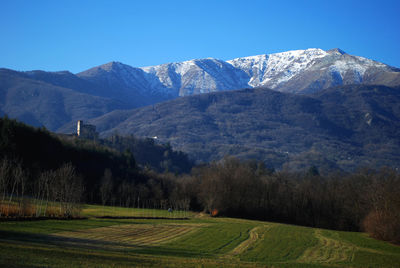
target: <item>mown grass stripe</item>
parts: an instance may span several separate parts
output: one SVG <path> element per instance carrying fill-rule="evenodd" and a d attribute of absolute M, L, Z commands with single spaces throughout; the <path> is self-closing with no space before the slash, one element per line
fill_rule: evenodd
<path fill-rule="evenodd" d="M 57 236 L 65 237 L 73 239 L 87 239 L 97 243 L 100 241 L 109 242 L 113 242 L 122 244 L 141 245 L 158 245 L 162 243 L 175 238 L 193 230 L 198 226 L 184 225 L 170 225 L 166 224 L 152 225 L 136 225 L 133 224 L 129 225 L 125 225 L 105 227 L 92 229 L 82 230 L 75 232 L 70 232 L 58 233 Z"/>

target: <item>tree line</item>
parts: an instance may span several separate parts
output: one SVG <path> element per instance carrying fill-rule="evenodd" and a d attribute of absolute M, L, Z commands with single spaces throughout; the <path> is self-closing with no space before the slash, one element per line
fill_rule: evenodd
<path fill-rule="evenodd" d="M 242 161 L 235 158 L 226 158 L 220 161 L 194 168 L 190 174 L 178 175 L 167 173 L 161 174 L 150 171 L 146 171 L 147 181 L 143 183 L 124 182 L 110 186 L 113 180 L 109 179 L 110 173 L 105 173 L 101 182 L 100 191 L 108 190 L 110 199 L 103 199 L 103 204 L 114 204 L 131 207 L 140 207 L 141 202 L 176 204 L 177 207 L 206 212 L 214 216 L 219 215 L 224 216 L 280 222 L 315 227 L 349 231 L 366 231 L 376 238 L 400 243 L 400 176 L 398 172 L 389 168 L 374 170 L 365 168 L 351 173 L 334 173 L 323 175 L 319 174 L 318 169 L 313 167 L 303 172 L 275 171 L 266 168 L 264 162 L 250 161 Z M 115 203 L 118 198 L 120 203 Z"/>
<path fill-rule="evenodd" d="M 192 172 L 192 180 L 196 183 L 197 197 L 204 209 L 211 213 L 216 210 L 223 215 L 289 223 L 315 227 L 352 231 L 366 230 L 376 237 L 382 239 L 400 242 L 400 174 L 393 169 L 385 168 L 378 171 L 369 169 L 364 169 L 351 173 L 334 173 L 326 175 L 320 175 L 317 169 L 311 168 L 306 172 L 301 173 L 297 172 L 278 171 L 274 172 L 265 168 L 264 163 L 252 161 L 243 162 L 233 158 L 228 158 L 223 161 L 211 164 Z"/>

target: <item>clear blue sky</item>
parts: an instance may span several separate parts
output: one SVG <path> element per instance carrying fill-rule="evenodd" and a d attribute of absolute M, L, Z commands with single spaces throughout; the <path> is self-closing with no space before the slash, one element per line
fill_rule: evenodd
<path fill-rule="evenodd" d="M 0 0 L 0 67 L 22 70 L 34 70 L 38 69 L 50 71 L 69 70 L 74 73 L 112 61 L 118 61 L 137 67 L 201 58 L 211 57 L 227 60 L 238 57 L 300 49 L 313 48 L 328 49 L 338 47 L 351 54 L 367 57 L 400 68 L 400 0 L 331 1 L 317 0 L 278 1 L 190 0 L 176 1 L 172 0 L 150 1 L 139 0 L 123 1 L 81 0 L 83 1 Z"/>

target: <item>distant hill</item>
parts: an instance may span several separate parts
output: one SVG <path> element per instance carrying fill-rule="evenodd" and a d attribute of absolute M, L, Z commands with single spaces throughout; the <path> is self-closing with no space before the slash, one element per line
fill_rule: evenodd
<path fill-rule="evenodd" d="M 187 153 L 198 161 L 207 161 L 220 159 L 225 155 L 233 155 L 242 158 L 254 158 L 264 160 L 268 166 L 276 168 L 287 167 L 293 169 L 301 169 L 310 165 L 315 165 L 327 170 L 339 168 L 349 170 L 361 166 L 378 167 L 385 165 L 400 167 L 400 90 L 383 86 L 348 85 L 328 89 L 308 96 L 277 92 L 272 90 L 260 88 L 214 93 L 185 97 L 162 103 L 129 111 L 115 111 L 89 121 L 95 124 L 104 136 L 116 133 L 150 137 L 157 136 L 161 142 L 170 142 L 173 147 Z"/>
<path fill-rule="evenodd" d="M 91 83 L 101 88 L 107 89 L 101 94 L 103 96 L 123 101 L 134 107 L 139 107 L 159 102 L 173 98 L 175 98 L 175 95 L 168 92 L 153 91 L 154 84 L 161 83 L 154 80 L 140 68 L 136 68 L 117 62 L 112 62 L 92 68 L 83 72 L 77 74 L 78 78 Z"/>
<path fill-rule="evenodd" d="M 7 69 L 0 69 L 0 115 L 6 114 L 11 118 L 15 118 L 33 126 L 44 126 L 50 130 L 54 131 L 65 132 L 65 129 L 75 124 L 77 120 L 84 120 L 96 117 L 117 109 L 128 109 L 142 106 L 158 102 L 168 99 L 149 94 L 143 94 L 139 90 L 127 89 L 121 86 L 117 82 L 114 84 L 108 84 L 103 81 L 93 80 L 84 75 L 85 79 L 66 71 L 60 72 L 31 71 L 27 72 L 19 72 Z"/>
<path fill-rule="evenodd" d="M 84 120 L 102 115 L 116 109 L 124 109 L 134 107 L 117 100 L 94 95 L 95 87 L 67 72 L 57 73 L 49 73 L 38 71 L 25 73 L 4 69 L 0 69 L 0 110 L 2 114 L 6 114 L 11 118 L 15 118 L 28 124 L 34 126 L 44 126 L 50 130 L 54 131 L 71 121 L 75 122 L 80 119 Z"/>

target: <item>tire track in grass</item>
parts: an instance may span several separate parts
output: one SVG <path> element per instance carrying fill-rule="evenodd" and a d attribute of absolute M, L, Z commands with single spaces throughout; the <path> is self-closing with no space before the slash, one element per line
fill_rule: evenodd
<path fill-rule="evenodd" d="M 310 228 L 283 224 L 269 223 L 266 229 L 259 233 L 259 238 L 250 248 L 239 255 L 241 261 L 248 261 L 261 262 L 267 264 L 277 264 L 280 268 L 282 263 L 292 263 L 297 262 L 297 259 L 304 254 L 307 249 L 315 246 L 319 241 L 313 236 L 314 230 Z"/>
<path fill-rule="evenodd" d="M 322 230 L 316 228 L 314 235 L 319 241 L 317 245 L 309 248 L 296 260 L 300 262 L 315 263 L 328 263 L 347 262 L 352 260 L 357 247 L 351 244 L 331 238 L 326 237 L 322 234 Z"/>
<path fill-rule="evenodd" d="M 240 255 L 254 247 L 254 245 L 258 242 L 263 239 L 264 235 L 263 235 L 265 231 L 266 231 L 272 227 L 271 225 L 263 225 L 261 226 L 257 226 L 252 229 L 248 232 L 249 234 L 249 238 L 244 241 L 237 246 L 235 248 L 225 255 L 225 257 L 232 257 Z"/>
<path fill-rule="evenodd" d="M 259 233 L 258 233 L 262 227 L 263 226 L 258 226 L 256 227 L 255 227 L 249 231 L 249 238 L 241 243 L 227 254 L 226 255 L 227 257 L 231 257 L 236 256 L 244 252 L 245 251 L 259 239 Z"/>

